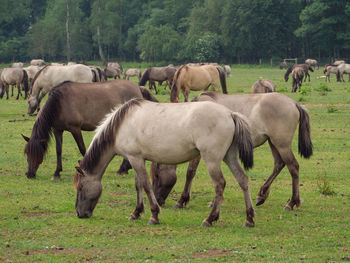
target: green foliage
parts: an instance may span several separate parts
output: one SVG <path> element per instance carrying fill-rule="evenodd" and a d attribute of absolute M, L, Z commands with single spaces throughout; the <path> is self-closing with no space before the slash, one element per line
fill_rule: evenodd
<path fill-rule="evenodd" d="M 334 113 L 338 111 L 337 107 L 332 105 L 328 106 L 327 107 L 327 112 L 330 113 Z"/>
<path fill-rule="evenodd" d="M 303 85 L 300 89 L 299 94 L 304 95 L 302 96 L 309 95 L 311 91 L 310 85 L 309 87 L 304 85 L 304 87 Z"/>
<path fill-rule="evenodd" d="M 327 179 L 326 175 L 319 175 L 318 177 L 319 179 L 317 183 L 318 188 L 319 192 L 323 195 L 330 196 L 337 194 L 336 193 L 332 188 L 332 187 Z"/>

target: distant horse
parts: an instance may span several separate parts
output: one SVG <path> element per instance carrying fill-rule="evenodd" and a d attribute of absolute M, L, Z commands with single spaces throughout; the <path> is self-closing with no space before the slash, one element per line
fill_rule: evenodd
<path fill-rule="evenodd" d="M 153 89 L 154 87 L 156 95 L 158 92 L 155 83 L 155 81 L 157 81 L 161 84 L 164 80 L 165 81 L 169 82 L 169 86 L 171 86 L 173 77 L 177 69 L 173 66 L 166 66 L 164 67 L 151 67 L 146 69 L 143 74 L 139 82 L 140 87 L 141 86 L 145 86 L 147 81 L 149 81 L 149 89 Z"/>
<path fill-rule="evenodd" d="M 104 70 L 103 72 L 104 74 L 104 78 L 105 76 L 106 80 L 109 78 L 119 79 L 121 78 L 121 74 L 122 72 L 118 69 L 111 67 L 107 66 Z"/>
<path fill-rule="evenodd" d="M 287 82 L 289 78 L 289 74 L 293 71 L 294 67 L 301 67 L 303 69 L 305 77 L 304 81 L 306 81 L 307 77 L 309 78 L 309 82 L 310 80 L 310 74 L 308 73 L 309 69 L 312 73 L 313 72 L 315 71 L 307 64 L 294 64 L 288 68 L 285 74 L 284 78 L 286 82 Z"/>
<path fill-rule="evenodd" d="M 340 77 L 339 72 L 338 65 L 336 65 L 332 64 L 332 65 L 327 64 L 325 65 L 324 74 L 326 74 L 325 82 L 326 80 L 327 82 L 327 78 L 330 83 L 330 74 L 332 73 L 336 74 L 337 78 L 337 81 L 340 81 Z"/>
<path fill-rule="evenodd" d="M 60 178 L 60 173 L 62 170 L 62 136 L 64 131 L 69 131 L 73 136 L 82 155 L 86 152 L 81 130 L 90 131 L 94 130 L 107 113 L 111 112 L 115 107 L 133 98 L 139 98 L 151 96 L 151 99 L 156 100 L 145 88 L 141 89 L 133 83 L 125 80 L 116 80 L 112 81 L 99 83 L 78 83 L 66 81 L 53 88 L 47 101 L 37 116 L 33 128 L 31 137 L 29 138 L 22 135 L 27 142 L 24 152 L 27 156 L 28 168 L 26 175 L 29 178 L 35 178 L 39 166 L 43 161 L 44 156 L 47 150 L 51 135 L 54 134 L 56 141 L 57 166 L 53 178 Z"/>
<path fill-rule="evenodd" d="M 296 129 L 299 123 L 298 151 L 303 158 L 308 158 L 312 155 L 313 149 L 310 134 L 310 125 L 309 116 L 306 110 L 296 102 L 285 95 L 277 93 L 257 94 L 228 95 L 211 92 L 204 92 L 195 98 L 194 101 L 214 101 L 229 108 L 230 110 L 239 112 L 248 118 L 254 147 L 258 147 L 268 141 L 274 160 L 274 165 L 273 172 L 261 187 L 256 200 L 256 205 L 263 204 L 269 195 L 271 185 L 284 167 L 287 166 L 292 179 L 292 196 L 285 208 L 287 210 L 292 210 L 295 205 L 300 207 L 299 186 L 299 165 L 292 151 L 292 141 Z M 163 204 L 169 193 L 176 182 L 176 175 L 174 167 L 163 167 L 163 170 L 155 170 L 153 178 L 153 186 L 157 201 Z M 190 162 L 187 172 L 185 187 L 180 199 L 175 206 L 181 209 L 190 199 L 190 190 L 192 182 L 199 164 L 200 157 Z"/>
<path fill-rule="evenodd" d="M 38 66 L 40 67 L 45 66 L 45 61 L 42 59 L 33 59 L 30 61 L 30 65 L 33 66 Z"/>
<path fill-rule="evenodd" d="M 124 79 L 130 80 L 129 79 L 130 77 L 135 76 L 139 79 L 137 80 L 140 81 L 141 77 L 141 70 L 136 68 L 131 68 L 127 69 L 124 73 Z"/>
<path fill-rule="evenodd" d="M 117 62 L 108 62 L 107 64 L 107 68 L 108 67 L 116 69 L 122 73 L 123 72 L 123 68 L 121 64 Z"/>
<path fill-rule="evenodd" d="M 343 60 L 337 60 L 335 61 L 334 61 L 332 65 L 336 65 L 345 64 L 345 61 Z"/>
<path fill-rule="evenodd" d="M 262 80 L 258 80 L 252 85 L 251 92 L 252 93 L 266 93 L 275 92 L 276 90 L 275 85 L 271 80 L 265 79 L 260 79 Z"/>
<path fill-rule="evenodd" d="M 284 61 L 281 62 L 279 68 L 280 66 L 280 69 L 288 68 L 288 64 Z"/>
<path fill-rule="evenodd" d="M 21 97 L 22 95 L 22 85 L 25 93 L 24 99 L 26 99 L 29 91 L 28 78 L 27 72 L 22 68 L 3 68 L 1 72 L 0 78 L 2 83 L 2 89 L 0 92 L 1 99 L 6 91 L 7 99 L 9 98 L 8 92 L 9 94 L 9 85 L 12 85 L 12 97 L 13 95 L 13 89 L 14 85 L 16 85 L 18 92 L 16 99 L 18 100 L 20 95 Z"/>
<path fill-rule="evenodd" d="M 313 59 L 306 59 L 305 62 L 305 64 L 309 64 L 307 65 L 312 66 L 316 69 L 316 68 L 319 69 L 319 66 L 317 60 Z"/>
<path fill-rule="evenodd" d="M 200 155 L 204 160 L 215 187 L 215 195 L 213 207 L 211 213 L 202 223 L 203 227 L 211 226 L 214 221 L 218 220 L 225 186 L 225 180 L 221 171 L 221 161 L 225 162 L 235 176 L 244 193 L 246 209 L 246 226 L 254 226 L 254 210 L 252 205 L 248 183 L 248 178 L 239 164 L 238 154 L 246 169 L 253 166 L 253 148 L 248 125 L 241 114 L 234 113 L 225 107 L 212 102 L 184 103 L 156 103 L 138 99 L 133 99 L 125 104 L 108 116 L 102 124 L 96 129 L 96 133 L 82 161 L 77 169 L 74 179 L 77 191 L 75 206 L 78 218 L 87 218 L 91 217 L 102 191 L 101 179 L 104 172 L 109 163 L 116 154 L 126 157 L 130 162 L 136 173 L 135 178 L 135 183 L 137 194 L 137 205 L 129 219 L 138 219 L 144 210 L 142 189 L 144 189 L 148 197 L 152 214 L 148 224 L 159 224 L 158 216 L 160 209 L 148 178 L 145 166 L 145 159 L 162 164 L 178 164 L 191 160 Z M 154 129 L 162 131 L 163 132 L 154 137 Z"/>
<path fill-rule="evenodd" d="M 296 92 L 298 88 L 300 92 L 304 76 L 304 69 L 301 67 L 294 67 L 292 71 L 292 80 L 293 78 L 292 85 L 292 92 Z"/>
<path fill-rule="evenodd" d="M 11 64 L 11 68 L 23 68 L 24 64 L 23 62 L 15 62 Z"/>
<path fill-rule="evenodd" d="M 337 78 L 339 78 L 339 80 L 344 82 L 343 75 L 344 74 L 349 74 L 349 82 L 350 80 L 350 64 L 347 64 L 343 63 L 339 65 L 338 64 L 338 69 Z"/>
<path fill-rule="evenodd" d="M 40 110 L 40 102 L 49 91 L 55 86 L 62 82 L 66 81 L 70 81 L 87 83 L 92 82 L 93 78 L 93 74 L 90 68 L 87 66 L 80 64 L 69 66 L 53 66 L 49 64 L 44 67 L 37 73 L 32 82 L 32 92 L 28 102 L 29 105 L 28 110 L 29 115 L 33 114 L 36 109 Z"/>
<path fill-rule="evenodd" d="M 226 77 L 229 77 L 231 72 L 231 67 L 228 65 L 224 65 L 224 67 L 223 68 L 226 74 Z"/>
<path fill-rule="evenodd" d="M 210 65 L 194 66 L 184 65 L 177 70 L 174 76 L 173 81 L 171 88 L 170 101 L 173 102 L 179 102 L 179 90 L 181 90 L 187 103 L 190 90 L 198 91 L 201 90 L 206 90 L 212 85 L 215 91 L 218 91 L 218 80 L 220 79 L 221 86 L 223 91 L 223 93 L 227 94 L 226 83 L 226 77 L 225 73 L 222 69 L 222 67 Z"/>

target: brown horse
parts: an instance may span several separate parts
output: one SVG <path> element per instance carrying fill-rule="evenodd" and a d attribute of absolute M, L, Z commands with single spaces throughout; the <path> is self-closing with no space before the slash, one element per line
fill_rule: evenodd
<path fill-rule="evenodd" d="M 1 72 L 0 78 L 2 83 L 2 86 L 0 92 L 1 99 L 6 91 L 7 99 L 10 97 L 8 96 L 9 90 L 9 85 L 12 85 L 12 97 L 13 95 L 13 87 L 16 86 L 18 90 L 18 93 L 16 99 L 18 100 L 20 95 L 21 97 L 22 95 L 22 85 L 25 92 L 24 100 L 25 99 L 26 99 L 28 95 L 29 88 L 28 79 L 28 75 L 26 71 L 22 68 L 4 68 Z"/>
<path fill-rule="evenodd" d="M 296 92 L 298 88 L 300 92 L 305 72 L 303 68 L 301 67 L 294 67 L 292 71 L 292 80 L 293 78 L 292 87 L 292 92 Z"/>
<path fill-rule="evenodd" d="M 163 81 L 165 81 L 169 82 L 169 86 L 171 86 L 173 77 L 176 71 L 175 67 L 171 65 L 163 67 L 151 67 L 146 69 L 141 78 L 139 82 L 140 87 L 141 86 L 145 86 L 147 81 L 149 82 L 149 89 L 153 89 L 154 87 L 156 95 L 158 92 L 155 83 L 155 81 L 159 81 L 160 86 Z"/>
<path fill-rule="evenodd" d="M 194 66 L 184 65 L 177 70 L 174 76 L 173 81 L 171 88 L 170 101 L 173 102 L 179 102 L 179 90 L 181 90 L 187 103 L 190 90 L 198 91 L 201 90 L 206 90 L 212 85 L 215 91 L 218 91 L 218 80 L 220 79 L 222 89 L 225 94 L 227 93 L 226 86 L 226 74 L 223 69 L 219 66 L 210 65 Z"/>
<path fill-rule="evenodd" d="M 298 147 L 299 153 L 303 158 L 308 158 L 312 155 L 313 149 L 310 134 L 309 116 L 305 109 L 296 102 L 284 95 L 277 93 L 258 94 L 228 95 L 210 92 L 205 92 L 193 99 L 196 101 L 213 101 L 219 104 L 224 105 L 233 111 L 239 112 L 247 117 L 250 125 L 254 147 L 258 147 L 268 141 L 274 158 L 274 168 L 272 173 L 262 186 L 258 194 L 256 205 L 262 205 L 268 197 L 270 186 L 274 180 L 285 166 L 287 166 L 292 178 L 292 197 L 284 209 L 291 210 L 295 206 L 300 207 L 299 186 L 299 165 L 293 153 L 291 146 L 294 134 L 299 123 L 299 136 Z M 159 170 L 155 170 L 153 180 L 157 200 L 161 203 L 163 203 L 176 181 L 175 167 L 167 167 L 163 172 Z M 181 208 L 190 200 L 190 187 L 200 160 L 200 157 L 191 161 L 188 167 L 185 187 L 180 199 L 175 206 Z"/>
<path fill-rule="evenodd" d="M 252 93 L 268 93 L 275 92 L 276 90 L 275 85 L 271 80 L 265 79 L 260 79 L 262 80 L 258 80 L 252 85 L 251 92 Z"/>
<path fill-rule="evenodd" d="M 31 138 L 24 137 L 27 142 L 24 153 L 27 154 L 28 168 L 26 174 L 28 178 L 35 178 L 37 169 L 42 162 L 47 149 L 51 134 L 54 134 L 56 141 L 57 167 L 53 178 L 60 178 L 60 171 L 62 171 L 62 135 L 64 131 L 69 131 L 73 136 L 82 155 L 84 155 L 86 150 L 81 132 L 81 130 L 90 131 L 94 130 L 103 117 L 118 105 L 123 103 L 133 98 L 145 98 L 157 101 L 147 89 L 141 89 L 135 84 L 129 81 L 123 80 L 115 80 L 115 81 L 92 83 L 86 83 L 64 82 L 52 89 L 49 97 L 43 108 L 39 113 L 35 121 L 32 132 Z"/>
<path fill-rule="evenodd" d="M 314 71 L 310 65 L 306 64 L 294 64 L 288 68 L 285 74 L 284 78 L 286 82 L 288 81 L 290 73 L 292 72 L 295 67 L 301 67 L 303 69 L 305 77 L 304 82 L 305 80 L 306 82 L 307 76 L 310 82 L 310 74 L 308 73 L 309 69 L 311 72 L 315 72 Z"/>
<path fill-rule="evenodd" d="M 144 210 L 143 197 L 143 188 L 147 194 L 152 214 L 148 224 L 159 224 L 158 216 L 160 209 L 150 184 L 144 162 L 148 160 L 163 164 L 178 164 L 191 160 L 200 155 L 205 162 L 215 188 L 215 196 L 211 213 L 202 223 L 203 227 L 211 226 L 214 221 L 218 220 L 226 182 L 221 171 L 222 160 L 226 163 L 236 178 L 244 194 L 246 210 L 246 218 L 245 225 L 250 227 L 254 226 L 254 210 L 252 206 L 247 177 L 239 163 L 238 155 L 246 169 L 253 166 L 253 148 L 248 124 L 242 115 L 233 112 L 221 105 L 212 102 L 180 103 L 158 103 L 137 99 L 133 99 L 126 103 L 109 115 L 105 119 L 97 129 L 94 137 L 82 161 L 77 169 L 74 179 L 77 191 L 75 206 L 78 218 L 90 218 L 102 192 L 102 186 L 101 182 L 104 171 L 115 155 L 127 157 L 136 173 L 135 178 L 135 185 L 137 193 L 137 206 L 130 216 L 130 220 L 139 219 Z M 163 132 L 154 136 L 155 129 Z"/>

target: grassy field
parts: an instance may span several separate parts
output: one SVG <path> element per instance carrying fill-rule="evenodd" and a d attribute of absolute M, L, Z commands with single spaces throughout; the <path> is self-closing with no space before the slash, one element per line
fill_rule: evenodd
<path fill-rule="evenodd" d="M 107 168 L 102 182 L 104 190 L 92 218 L 84 220 L 76 217 L 74 205 L 75 199 L 72 176 L 78 160 L 82 158 L 72 136 L 66 132 L 63 141 L 63 164 L 62 181 L 50 181 L 56 166 L 54 141 L 52 141 L 46 158 L 38 171 L 36 180 L 28 180 L 25 176 L 27 162 L 23 152 L 25 143 L 20 134 L 30 135 L 35 118 L 27 115 L 27 102 L 23 100 L 0 100 L 0 262 L 221 262 L 337 262 L 350 261 L 350 82 L 336 84 L 334 74 L 329 84 L 318 78 L 322 73 L 321 69 L 311 74 L 311 81 L 304 84 L 301 92 L 291 94 L 291 80 L 285 84 L 283 79 L 284 71 L 270 67 L 241 65 L 233 67 L 231 75 L 227 80 L 229 93 L 250 93 L 250 87 L 259 77 L 268 78 L 274 81 L 278 91 L 304 104 L 310 115 L 314 154 L 309 161 L 296 156 L 300 166 L 300 180 L 301 208 L 288 212 L 282 209 L 291 196 L 291 178 L 286 167 L 272 185 L 269 199 L 261 206 L 256 208 L 256 228 L 244 228 L 245 210 L 243 195 L 236 181 L 224 164 L 223 172 L 227 182 L 219 221 L 210 228 L 203 229 L 199 226 L 211 211 L 206 205 L 214 196 L 211 180 L 202 161 L 193 183 L 191 201 L 187 208 L 178 211 L 172 207 L 180 196 L 185 180 L 186 164 L 180 165 L 177 171 L 178 181 L 160 215 L 161 224 L 156 226 L 147 225 L 150 214 L 148 200 L 145 200 L 145 213 L 140 220 L 131 222 L 126 220 L 136 205 L 136 193 L 134 185 L 134 172 L 130 170 L 129 175 L 116 176 L 115 173 L 121 162 L 121 157 L 116 157 Z M 253 203 L 263 181 L 272 173 L 273 161 L 269 148 L 266 144 L 254 150 L 255 166 L 248 173 Z M 158 99 L 164 102 L 169 101 L 169 91 L 161 90 Z M 86 146 L 90 143 L 93 133 L 84 132 Z M 293 142 L 293 150 L 297 156 L 297 134 Z M 191 98 L 199 93 L 190 93 Z"/>

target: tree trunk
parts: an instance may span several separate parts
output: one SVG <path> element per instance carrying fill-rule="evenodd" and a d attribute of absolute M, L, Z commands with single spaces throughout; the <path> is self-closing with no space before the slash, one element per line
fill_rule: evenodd
<path fill-rule="evenodd" d="M 69 0 L 66 0 L 66 32 L 67 48 L 67 61 L 68 63 L 71 59 L 71 55 L 70 38 L 69 23 L 70 18 L 69 9 Z"/>
<path fill-rule="evenodd" d="M 98 44 L 99 54 L 102 61 L 102 65 L 105 66 L 107 65 L 106 60 L 104 56 L 101 44 L 100 37 L 100 28 L 101 27 L 97 26 L 97 36 Z"/>

